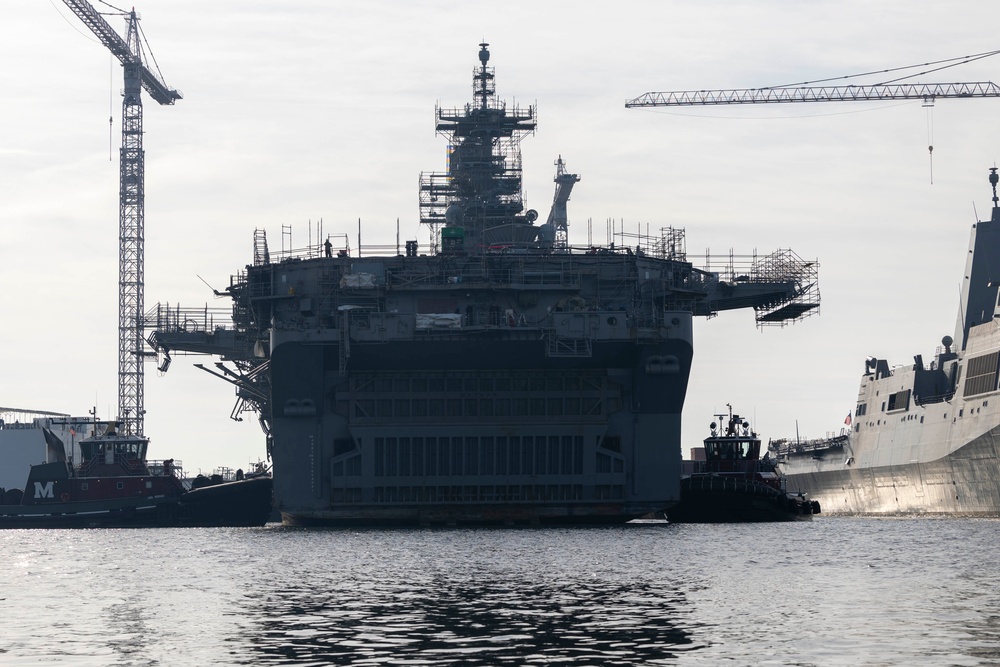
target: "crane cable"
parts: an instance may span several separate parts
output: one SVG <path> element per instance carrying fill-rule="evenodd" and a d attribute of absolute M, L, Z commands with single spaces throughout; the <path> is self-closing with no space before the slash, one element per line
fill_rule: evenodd
<path fill-rule="evenodd" d="M 927 107 L 927 130 L 930 173 L 930 184 L 933 185 L 933 103 L 923 105 Z"/>
<path fill-rule="evenodd" d="M 992 51 L 911 65 L 827 78 L 809 81 L 762 87 L 762 89 L 796 87 L 842 80 L 904 71 L 919 67 L 940 66 L 887 80 L 873 85 L 885 85 L 964 64 L 999 54 L 1000 50 Z"/>
<path fill-rule="evenodd" d="M 113 89 L 114 89 L 114 56 L 109 52 L 109 162 L 113 161 L 113 127 L 114 105 Z"/>
<path fill-rule="evenodd" d="M 911 70 L 917 67 L 929 68 L 920 71 L 889 79 L 873 85 L 886 85 L 924 75 L 1000 54 L 1000 50 L 994 50 L 970 55 L 905 66 L 817 80 L 771 87 L 776 88 L 794 87 L 842 80 Z M 933 99 L 925 100 L 923 105 L 927 110 L 927 142 L 929 158 L 930 184 L 933 185 Z"/>

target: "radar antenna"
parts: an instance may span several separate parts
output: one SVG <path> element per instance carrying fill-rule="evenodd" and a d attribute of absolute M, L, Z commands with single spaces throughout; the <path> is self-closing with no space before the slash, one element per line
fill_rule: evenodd
<path fill-rule="evenodd" d="M 991 183 L 993 191 L 993 195 L 992 199 L 994 208 L 998 208 L 997 186 L 1000 181 L 1000 176 L 998 176 L 997 171 L 998 168 L 994 166 L 990 168 L 989 182 Z"/>

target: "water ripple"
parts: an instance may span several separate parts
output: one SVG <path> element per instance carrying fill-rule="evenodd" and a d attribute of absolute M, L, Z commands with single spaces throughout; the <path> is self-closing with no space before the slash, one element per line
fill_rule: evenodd
<path fill-rule="evenodd" d="M 820 518 L 810 524 L 686 526 L 612 529 L 317 531 L 270 528 L 0 532 L 0 665 L 15 667 L 45 663 L 85 667 L 177 665 L 636 665 L 950 665 L 1000 665 L 1000 561 L 993 557 L 1000 532 L 1000 520 L 893 520 Z"/>
<path fill-rule="evenodd" d="M 255 637 L 244 664 L 297 664 L 302 660 L 338 661 L 360 657 L 354 652 L 364 648 L 364 661 L 373 662 L 480 665 L 568 661 L 578 665 L 589 659 L 604 664 L 635 664 L 637 660 L 651 664 L 670 660 L 676 650 L 686 650 L 692 644 L 689 634 L 674 621 L 685 601 L 681 591 L 661 583 L 639 581 L 623 583 L 585 578 L 546 583 L 524 578 L 489 580 L 459 576 L 437 575 L 425 584 L 399 591 L 373 582 L 364 588 L 340 587 L 319 591 L 305 585 L 271 590 L 243 612 L 251 625 L 248 633 Z"/>

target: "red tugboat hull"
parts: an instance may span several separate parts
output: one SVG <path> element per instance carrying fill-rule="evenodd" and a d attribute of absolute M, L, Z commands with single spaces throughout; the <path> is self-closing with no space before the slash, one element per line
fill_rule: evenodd
<path fill-rule="evenodd" d="M 185 527 L 237 527 L 264 526 L 271 514 L 271 477 L 260 477 L 200 488 L 172 497 L 147 497 L 125 498 L 91 501 L 75 501 L 27 505 L 0 505 L 0 528 L 94 528 Z"/>
<path fill-rule="evenodd" d="M 73 475 L 69 466 L 62 462 L 32 466 L 25 492 L 7 492 L 0 507 L 0 528 L 120 528 L 177 526 L 200 527 L 233 526 L 262 526 L 268 521 L 272 510 L 272 480 L 270 476 L 259 476 L 187 490 L 174 475 L 151 475 L 144 469 L 145 474 L 84 477 Z"/>

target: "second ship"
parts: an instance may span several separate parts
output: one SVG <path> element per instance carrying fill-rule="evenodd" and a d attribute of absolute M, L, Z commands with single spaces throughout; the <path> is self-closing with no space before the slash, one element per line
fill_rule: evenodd
<path fill-rule="evenodd" d="M 156 329 L 149 338 L 167 362 L 170 354 L 194 353 L 220 356 L 218 375 L 237 386 L 236 416 L 248 410 L 258 414 L 273 462 L 275 503 L 287 525 L 518 523 L 619 523 L 670 507 L 679 500 L 681 418 L 693 353 L 692 317 L 751 307 L 759 324 L 782 324 L 813 314 L 818 306 L 817 266 L 786 250 L 711 271 L 696 268 L 685 258 L 683 229 L 665 228 L 657 238 L 637 237 L 604 246 L 571 247 L 567 238 L 567 200 L 578 178 L 557 161 L 556 194 L 546 222 L 523 204 L 520 139 L 536 127 L 535 107 L 510 106 L 497 99 L 488 45 L 483 42 L 473 74 L 473 100 L 459 108 L 436 108 L 436 130 L 449 141 L 448 171 L 420 176 L 420 221 L 431 227 L 430 249 L 407 240 L 404 251 L 378 252 L 322 244 L 280 254 L 269 251 L 264 231 L 255 232 L 254 258 L 224 292 L 233 302 L 231 318 L 213 319 L 209 311 L 159 307 L 149 315 Z"/>
<path fill-rule="evenodd" d="M 922 355 L 914 355 L 912 364 L 893 366 L 884 358 L 867 358 L 855 406 L 841 435 L 807 441 L 783 440 L 770 445 L 788 479 L 788 489 L 806 492 L 821 503 L 824 514 L 893 515 L 926 514 L 1000 517 L 1000 274 L 1000 204 L 997 168 L 991 168 L 989 179 L 994 191 L 991 219 L 973 224 L 955 335 L 945 335 L 932 359 L 925 363 Z"/>

